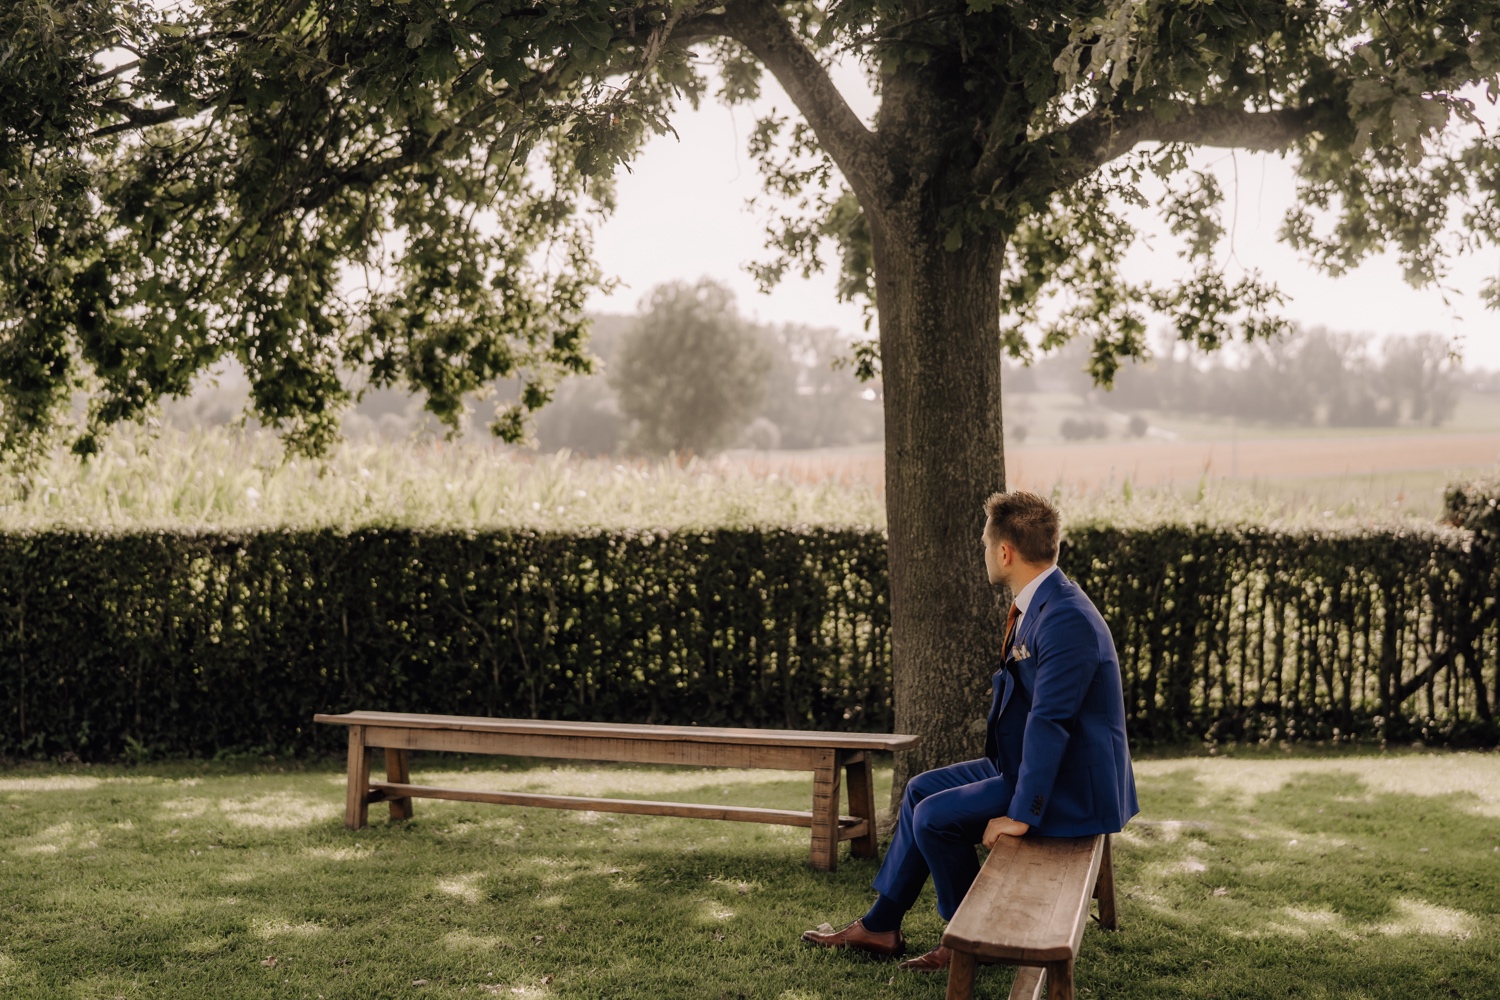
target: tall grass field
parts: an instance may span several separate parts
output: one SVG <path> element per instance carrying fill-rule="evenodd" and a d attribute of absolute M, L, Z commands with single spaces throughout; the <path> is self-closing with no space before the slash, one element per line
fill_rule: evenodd
<path fill-rule="evenodd" d="M 836 464 L 821 478 L 814 462 L 800 462 L 796 476 L 777 471 L 777 464 L 730 457 L 652 460 L 578 458 L 562 453 L 544 456 L 483 441 L 343 442 L 323 461 L 289 457 L 273 434 L 222 428 L 192 431 L 123 429 L 110 438 L 100 454 L 84 462 L 59 449 L 25 475 L 9 475 L 0 491 L 0 530 L 91 527 L 97 529 L 416 526 L 443 528 L 526 527 L 551 530 L 725 527 L 795 524 L 881 527 L 885 524 L 884 496 L 868 481 L 837 474 Z M 1395 478 L 1333 477 L 1306 484 L 1205 480 L 1184 486 L 1139 489 L 1124 481 L 1084 492 L 1057 483 L 1051 490 L 1070 524 L 1148 525 L 1169 522 L 1296 527 L 1427 526 L 1438 518 L 1445 478 L 1428 474 L 1414 477 L 1411 491 Z"/>

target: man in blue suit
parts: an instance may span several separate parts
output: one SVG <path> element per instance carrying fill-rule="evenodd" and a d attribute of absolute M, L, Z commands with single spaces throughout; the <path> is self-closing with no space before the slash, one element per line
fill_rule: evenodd
<path fill-rule="evenodd" d="M 983 758 L 925 772 L 908 781 L 893 838 L 873 887 L 880 893 L 867 915 L 838 931 L 807 931 L 802 939 L 826 947 L 851 947 L 884 956 L 904 952 L 900 923 L 931 874 L 942 918 L 951 919 L 980 869 L 974 844 L 992 847 L 1003 837 L 1037 835 L 1070 837 L 1117 832 L 1139 810 L 1126 735 L 1121 673 L 1111 634 L 1091 600 L 1057 568 L 1061 518 L 1050 502 L 1032 493 L 996 493 L 985 502 L 986 522 L 982 535 L 988 579 L 1016 594 L 1001 645 L 1001 667 L 994 675 Z M 949 966 L 949 949 L 940 947 L 901 965 L 919 971 L 936 971 Z"/>

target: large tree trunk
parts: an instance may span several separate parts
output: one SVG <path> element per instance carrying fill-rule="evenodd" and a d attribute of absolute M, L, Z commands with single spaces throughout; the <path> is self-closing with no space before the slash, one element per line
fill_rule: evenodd
<path fill-rule="evenodd" d="M 1005 596 L 986 581 L 981 538 L 984 498 L 1004 487 L 999 324 L 999 276 L 1004 243 L 997 237 L 980 237 L 954 252 L 943 249 L 941 233 L 924 211 L 871 213 L 884 392 L 886 481 L 896 731 L 920 735 L 920 747 L 897 757 L 892 802 L 898 804 L 908 778 L 924 770 L 981 755 L 991 673 L 997 667 Z"/>

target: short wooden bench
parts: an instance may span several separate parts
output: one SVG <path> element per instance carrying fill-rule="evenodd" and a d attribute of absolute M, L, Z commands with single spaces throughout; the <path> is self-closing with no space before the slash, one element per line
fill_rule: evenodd
<path fill-rule="evenodd" d="M 990 854 L 942 937 L 942 943 L 954 952 L 948 980 L 947 1000 L 968 1000 L 972 997 L 976 966 L 981 961 L 1019 966 L 1009 1000 L 1074 1000 L 1074 965 L 1089 916 L 1091 897 L 1098 899 L 1100 925 L 1111 930 L 1117 929 L 1111 841 L 1108 835 L 1077 838 L 1005 837 Z"/>
<path fill-rule="evenodd" d="M 433 798 L 527 806 L 754 822 L 811 828 L 811 865 L 828 872 L 836 869 L 839 843 L 850 840 L 854 857 L 877 856 L 875 806 L 870 753 L 914 748 L 920 738 L 907 735 L 564 722 L 360 711 L 337 715 L 315 714 L 314 721 L 348 726 L 348 776 L 345 823 L 354 830 L 366 826 L 369 803 L 388 801 L 392 821 L 411 818 L 414 798 Z M 431 787 L 410 783 L 408 752 L 414 750 L 496 754 L 531 757 L 813 771 L 813 809 L 806 811 Z M 385 749 L 385 781 L 371 780 L 371 758 L 375 747 Z M 850 816 L 839 813 L 841 774 L 847 774 Z"/>

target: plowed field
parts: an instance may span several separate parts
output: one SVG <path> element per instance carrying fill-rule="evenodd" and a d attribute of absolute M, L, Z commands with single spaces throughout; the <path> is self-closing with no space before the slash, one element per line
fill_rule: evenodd
<path fill-rule="evenodd" d="M 1073 488 L 1090 489 L 1129 478 L 1139 486 L 1197 483 L 1200 478 L 1283 479 L 1485 467 L 1500 465 L 1500 433 L 1481 433 L 1313 438 L 1274 438 L 1233 441 L 1142 441 L 1034 447 L 1012 447 L 1007 454 L 1008 485 L 1012 488 L 1046 490 L 1059 483 Z M 774 473 L 802 481 L 838 481 L 883 487 L 884 458 L 879 453 L 821 454 L 768 453 L 741 457 L 743 464 L 761 475 Z"/>

